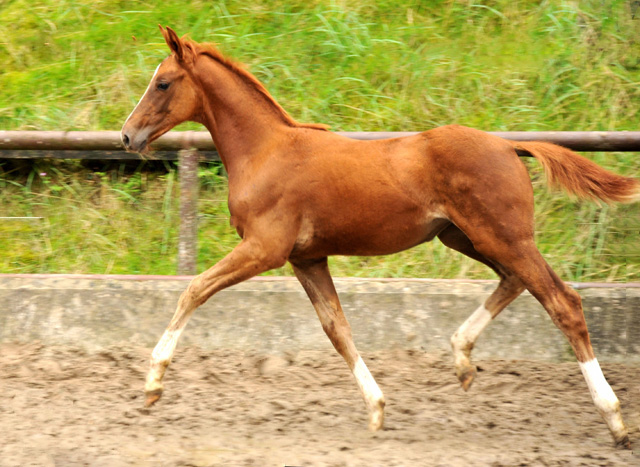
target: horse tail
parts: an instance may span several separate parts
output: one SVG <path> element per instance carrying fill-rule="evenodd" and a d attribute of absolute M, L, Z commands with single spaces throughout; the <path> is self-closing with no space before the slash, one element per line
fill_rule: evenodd
<path fill-rule="evenodd" d="M 566 148 L 551 143 L 541 142 L 522 142 L 510 141 L 519 157 L 532 156 L 540 162 L 546 172 L 548 183 L 553 187 L 562 187 L 568 192 L 582 198 L 601 200 L 608 203 L 617 202 L 628 203 L 640 201 L 640 181 L 633 178 L 618 175 L 608 171 L 591 161 Z"/>

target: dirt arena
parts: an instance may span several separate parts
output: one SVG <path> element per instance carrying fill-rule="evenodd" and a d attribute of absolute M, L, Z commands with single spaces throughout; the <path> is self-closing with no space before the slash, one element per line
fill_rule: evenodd
<path fill-rule="evenodd" d="M 614 450 L 608 431 L 592 404 L 577 363 L 554 364 L 528 361 L 478 361 L 481 371 L 470 393 L 464 393 L 456 383 L 450 355 L 405 351 L 392 351 L 363 355 L 387 398 L 386 430 L 376 433 L 367 432 L 365 407 L 345 363 L 333 352 L 308 351 L 280 356 L 263 356 L 253 353 L 214 351 L 180 347 L 165 379 L 165 396 L 153 409 L 143 409 L 142 387 L 150 349 L 119 346 L 93 355 L 70 347 L 51 347 L 35 343 L 0 345 L 0 466 L 10 466 L 376 466 L 419 466 L 640 465 L 640 452 Z M 620 399 L 635 447 L 640 446 L 640 368 L 613 364 L 602 368 Z"/>

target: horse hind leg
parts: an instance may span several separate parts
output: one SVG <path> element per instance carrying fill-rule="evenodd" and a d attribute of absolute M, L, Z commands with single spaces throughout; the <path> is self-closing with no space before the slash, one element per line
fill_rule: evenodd
<path fill-rule="evenodd" d="M 471 362 L 471 352 L 480 334 L 499 313 L 522 293 L 524 286 L 517 277 L 489 260 L 477 251 L 467 236 L 452 223 L 439 236 L 440 240 L 447 246 L 468 256 L 486 265 L 495 271 L 501 277 L 498 287 L 486 301 L 476 309 L 473 313 L 457 330 L 451 337 L 451 343 L 455 361 L 456 374 L 464 390 L 468 391 L 477 373 L 477 368 Z"/>
<path fill-rule="evenodd" d="M 375 431 L 383 428 L 385 399 L 382 392 L 358 352 L 353 341 L 350 326 L 345 317 L 329 272 L 326 258 L 319 260 L 292 263 L 295 274 L 309 297 L 316 311 L 325 332 L 340 355 L 345 359 L 355 378 L 361 392 L 369 413 L 369 429 Z"/>
<path fill-rule="evenodd" d="M 579 294 L 565 284 L 546 263 L 540 256 L 535 263 L 539 265 L 537 269 L 538 274 L 531 274 L 527 288 L 546 309 L 555 325 L 560 329 L 570 342 L 590 391 L 594 404 L 606 423 L 618 447 L 631 449 L 627 428 L 623 420 L 620 408 L 620 403 L 613 390 L 605 378 L 592 348 Z"/>
<path fill-rule="evenodd" d="M 521 281 L 513 275 L 504 275 L 500 281 L 498 287 L 486 301 L 476 309 L 473 313 L 458 329 L 451 338 L 451 343 L 455 360 L 456 374 L 465 392 L 469 389 L 477 373 L 477 369 L 470 361 L 471 352 L 480 334 L 500 312 L 521 294 L 524 289 Z"/>
<path fill-rule="evenodd" d="M 534 221 L 533 190 L 525 167 L 517 160 L 498 154 L 501 164 L 490 166 L 482 173 L 472 172 L 465 166 L 459 166 L 458 179 L 465 181 L 464 191 L 455 192 L 447 209 L 450 220 L 466 234 L 477 252 L 492 264 L 499 265 L 500 270 L 516 277 L 545 308 L 554 323 L 563 333 L 570 342 L 588 385 L 595 405 L 605 420 L 618 446 L 629 447 L 628 432 L 621 415 L 619 402 L 603 375 L 592 348 L 581 304 L 580 296 L 566 285 L 547 264 L 536 247 L 534 239 Z"/>
<path fill-rule="evenodd" d="M 557 275 L 544 260 L 534 244 L 533 239 L 509 242 L 504 239 L 495 239 L 490 243 L 481 243 L 480 251 L 519 278 L 525 286 L 547 311 L 553 322 L 563 333 L 571 345 L 589 389 L 595 406 L 607 424 L 617 446 L 630 449 L 628 431 L 623 420 L 618 399 L 603 374 L 592 348 L 579 294 L 567 286 Z"/>

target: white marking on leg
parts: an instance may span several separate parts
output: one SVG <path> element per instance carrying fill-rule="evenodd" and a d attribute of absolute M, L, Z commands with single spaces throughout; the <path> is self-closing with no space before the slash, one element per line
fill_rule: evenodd
<path fill-rule="evenodd" d="M 586 362 L 579 362 L 580 368 L 587 383 L 593 400 L 596 407 L 606 422 L 616 442 L 620 441 L 628 437 L 628 432 L 622 418 L 619 401 L 612 389 L 604 377 L 597 359 L 593 359 Z"/>
<path fill-rule="evenodd" d="M 358 385 L 362 393 L 370 414 L 370 419 L 369 428 L 374 431 L 382 428 L 384 417 L 384 407 L 385 403 L 383 394 L 361 357 L 358 355 L 358 359 L 353 369 L 353 373 L 356 379 Z"/>
<path fill-rule="evenodd" d="M 482 304 L 459 328 L 453 335 L 451 339 L 456 365 L 470 364 L 469 359 L 471 350 L 481 332 L 485 329 L 492 319 L 492 314 Z"/>
<path fill-rule="evenodd" d="M 145 387 L 145 391 L 149 392 L 157 390 L 162 390 L 162 381 L 165 371 L 171 360 L 183 329 L 166 330 L 160 340 L 155 347 L 152 353 L 150 367 L 147 377 Z"/>
<path fill-rule="evenodd" d="M 182 332 L 182 329 L 178 329 L 176 330 L 166 330 L 158 343 L 155 347 L 152 353 L 152 359 L 160 361 L 161 360 L 170 360 L 176 347 L 179 338 Z"/>

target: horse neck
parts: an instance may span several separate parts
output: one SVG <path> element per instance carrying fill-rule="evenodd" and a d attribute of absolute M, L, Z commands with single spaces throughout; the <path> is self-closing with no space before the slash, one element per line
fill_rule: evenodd
<path fill-rule="evenodd" d="M 246 78 L 230 67 L 210 57 L 201 57 L 196 68 L 196 72 L 203 89 L 205 106 L 202 124 L 206 126 L 210 133 L 227 171 L 260 153 L 262 148 L 272 147 L 284 131 L 290 128 L 285 114 L 273 100 L 263 94 Z"/>

